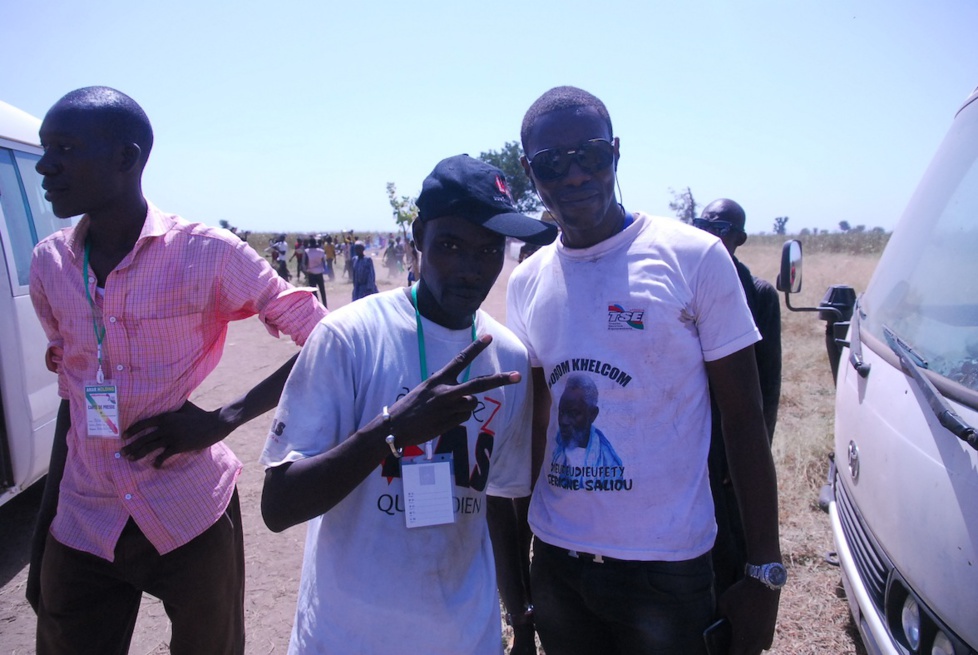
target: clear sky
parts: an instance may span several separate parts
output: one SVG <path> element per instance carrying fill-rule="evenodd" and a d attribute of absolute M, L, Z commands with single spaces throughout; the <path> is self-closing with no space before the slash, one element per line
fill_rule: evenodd
<path fill-rule="evenodd" d="M 749 232 L 771 232 L 775 216 L 789 216 L 789 233 L 805 228 L 837 229 L 838 222 L 892 228 L 958 107 L 978 82 L 978 3 L 973 0 L 715 0 L 622 0 L 312 2 L 73 0 L 0 0 L 0 99 L 40 117 L 66 91 L 95 84 L 117 87 L 141 103 L 155 127 L 156 143 L 144 177 L 144 192 L 159 207 L 211 225 L 223 220 L 253 231 L 393 230 L 385 184 L 394 181 L 400 194 L 417 195 L 424 178 L 441 158 L 464 152 L 475 155 L 518 139 L 523 112 L 552 85 L 573 84 L 605 100 L 621 143 L 620 181 L 625 207 L 669 216 L 670 189 L 691 188 L 698 203 L 729 196 L 746 207 Z"/>

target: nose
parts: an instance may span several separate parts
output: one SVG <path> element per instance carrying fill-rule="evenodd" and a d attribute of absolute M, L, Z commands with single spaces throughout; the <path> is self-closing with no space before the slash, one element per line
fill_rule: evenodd
<path fill-rule="evenodd" d="M 51 175 L 57 172 L 57 166 L 54 160 L 54 156 L 52 150 L 49 149 L 44 152 L 36 164 L 34 169 L 43 176 Z"/>
<path fill-rule="evenodd" d="M 580 186 L 591 179 L 591 174 L 588 172 L 574 158 L 571 162 L 567 172 L 564 177 L 564 183 L 571 186 Z"/>

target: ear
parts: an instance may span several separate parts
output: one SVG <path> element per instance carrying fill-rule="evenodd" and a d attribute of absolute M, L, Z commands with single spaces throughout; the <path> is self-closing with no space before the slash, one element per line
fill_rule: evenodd
<path fill-rule="evenodd" d="M 594 407 L 589 408 L 588 415 L 589 413 L 589 422 L 593 424 L 597 417 L 600 410 L 596 404 Z"/>
<path fill-rule="evenodd" d="M 613 137 L 612 141 L 614 148 L 614 168 L 617 172 L 618 163 L 620 158 L 620 141 L 618 137 Z"/>
<path fill-rule="evenodd" d="M 140 167 L 141 156 L 141 149 L 137 143 L 128 143 L 122 147 L 120 170 L 122 172 L 129 172 Z"/>
<path fill-rule="evenodd" d="M 526 175 L 530 180 L 533 185 L 533 180 L 532 171 L 530 166 L 529 161 L 525 155 L 520 156 L 520 163 Z"/>
<path fill-rule="evenodd" d="M 736 244 L 738 247 L 744 245 L 748 238 L 746 232 L 737 232 L 737 240 Z"/>
<path fill-rule="evenodd" d="M 423 234 L 423 230 L 424 231 L 422 222 L 417 220 L 412 221 L 412 233 L 415 244 L 415 247 L 420 253 Z"/>

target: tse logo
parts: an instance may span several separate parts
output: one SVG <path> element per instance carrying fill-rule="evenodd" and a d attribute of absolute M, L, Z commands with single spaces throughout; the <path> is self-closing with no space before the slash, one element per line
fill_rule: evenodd
<path fill-rule="evenodd" d="M 608 329 L 644 329 L 643 319 L 645 311 L 635 309 L 625 310 L 623 306 L 618 304 L 609 304 L 608 309 Z"/>

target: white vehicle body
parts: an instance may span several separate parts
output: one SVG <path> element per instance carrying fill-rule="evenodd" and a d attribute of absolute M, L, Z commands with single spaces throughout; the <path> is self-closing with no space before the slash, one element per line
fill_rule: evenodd
<path fill-rule="evenodd" d="M 891 237 L 865 292 L 859 297 L 839 352 L 835 420 L 835 467 L 829 511 L 846 593 L 856 623 L 869 653 L 944 655 L 974 655 L 978 650 L 978 449 L 978 285 L 978 90 L 964 104 Z M 841 335 L 846 323 L 839 323 L 835 335 Z M 783 265 L 783 279 L 794 279 Z M 797 263 L 800 280 L 800 246 Z"/>
<path fill-rule="evenodd" d="M 33 247 L 38 241 L 67 224 L 54 216 L 40 186 L 41 176 L 33 169 L 41 154 L 38 136 L 40 120 L 0 101 L 0 336 L 0 475 L 0 504 L 4 503 L 45 475 L 48 469 L 56 416 L 60 401 L 57 391 L 57 377 L 45 369 L 44 358 L 47 340 L 34 312 L 28 293 L 29 269 Z"/>

